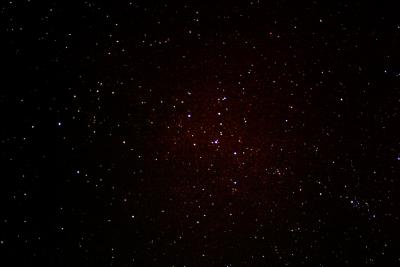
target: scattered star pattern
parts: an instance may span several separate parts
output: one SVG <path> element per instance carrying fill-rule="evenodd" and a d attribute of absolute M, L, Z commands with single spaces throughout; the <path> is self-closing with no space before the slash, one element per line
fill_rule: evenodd
<path fill-rule="evenodd" d="M 2 83 L 0 97 L 1 122 L 0 141 L 1 180 L 0 248 L 4 256 L 1 266 L 343 266 L 400 266 L 400 168 L 400 20 L 394 4 L 359 1 L 227 1 L 208 3 L 201 1 L 117 1 L 105 3 L 93 1 L 52 1 L 23 0 L 2 2 L 0 12 Z"/>

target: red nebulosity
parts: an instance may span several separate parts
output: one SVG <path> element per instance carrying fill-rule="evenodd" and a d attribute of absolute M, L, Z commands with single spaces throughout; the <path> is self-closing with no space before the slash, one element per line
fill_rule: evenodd
<path fill-rule="evenodd" d="M 291 162 L 283 154 L 289 153 L 295 146 L 295 140 L 280 134 L 277 128 L 281 128 L 285 121 L 279 121 L 280 112 L 274 109 L 272 95 L 255 97 L 251 91 L 251 87 L 247 89 L 242 86 L 232 85 L 230 87 L 222 85 L 211 85 L 203 86 L 206 90 L 187 90 L 176 97 L 171 105 L 171 111 L 160 127 L 157 141 L 158 151 L 162 150 L 165 161 L 165 175 L 169 178 L 168 188 L 173 196 L 184 201 L 193 198 L 200 202 L 209 204 L 216 200 L 223 202 L 233 199 L 244 199 L 248 201 L 265 205 L 271 205 L 273 201 L 279 200 L 279 190 L 293 179 L 291 172 Z"/>

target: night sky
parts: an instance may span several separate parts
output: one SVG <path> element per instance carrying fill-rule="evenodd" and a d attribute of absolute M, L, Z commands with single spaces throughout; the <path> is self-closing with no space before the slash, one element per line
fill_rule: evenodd
<path fill-rule="evenodd" d="M 1 65 L 0 102 L 0 196 L 1 200 L 0 231 L 1 266 L 69 266 L 224 266 L 400 266 L 400 16 L 394 0 L 389 4 L 379 1 L 209 1 L 111 1 L 107 2 L 77 1 L 11 0 L 0 3 Z"/>

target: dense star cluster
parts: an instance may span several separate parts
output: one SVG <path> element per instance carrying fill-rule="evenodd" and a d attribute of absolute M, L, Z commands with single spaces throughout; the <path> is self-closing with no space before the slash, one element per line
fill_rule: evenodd
<path fill-rule="evenodd" d="M 1 63 L 0 130 L 1 193 L 0 234 L 1 266 L 340 266 L 400 266 L 400 19 L 395 5 L 365 1 L 225 1 L 209 3 L 202 1 L 111 1 L 104 3 L 93 1 L 67 1 L 11 0 L 0 4 Z"/>

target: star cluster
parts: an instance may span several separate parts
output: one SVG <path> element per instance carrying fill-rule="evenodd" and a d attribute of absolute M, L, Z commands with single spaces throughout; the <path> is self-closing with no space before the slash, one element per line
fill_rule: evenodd
<path fill-rule="evenodd" d="M 0 105 L 2 126 L 0 131 L 1 199 L 5 207 L 0 214 L 0 249 L 4 252 L 3 266 L 394 266 L 400 264 L 399 240 L 400 86 L 400 22 L 394 6 L 382 3 L 371 4 L 364 1 L 337 1 L 333 3 L 318 1 L 224 1 L 210 4 L 200 1 L 170 3 L 166 1 L 117 1 L 113 3 L 21 0 L 0 4 L 2 79 Z"/>

